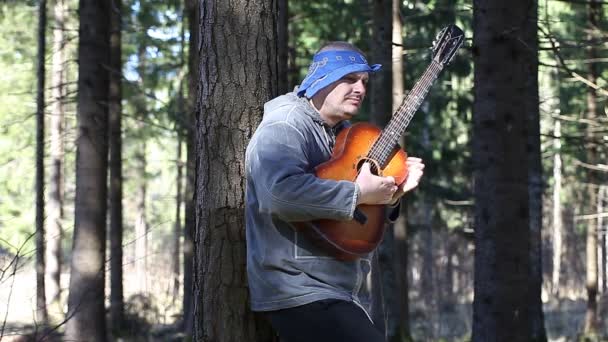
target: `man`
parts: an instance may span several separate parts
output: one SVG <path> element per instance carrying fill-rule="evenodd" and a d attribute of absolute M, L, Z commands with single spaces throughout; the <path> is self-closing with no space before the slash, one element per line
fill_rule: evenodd
<path fill-rule="evenodd" d="M 350 261 L 340 261 L 307 238 L 306 232 L 294 228 L 292 223 L 320 219 L 351 220 L 358 204 L 385 204 L 395 206 L 403 194 L 416 187 L 422 175 L 424 166 L 419 158 L 408 158 L 408 177 L 402 186 L 398 186 L 392 177 L 373 176 L 368 163 L 364 164 L 355 182 L 327 180 L 315 177 L 314 168 L 329 159 L 338 133 L 359 110 L 366 93 L 366 86 L 370 74 L 380 69 L 380 65 L 368 65 L 361 51 L 349 43 L 333 42 L 323 47 L 314 57 L 307 76 L 296 91 L 276 98 L 265 104 L 264 118 L 249 143 L 246 154 L 247 191 L 246 198 L 247 267 L 252 310 L 266 312 L 273 326 L 285 342 L 309 341 L 384 341 L 384 337 L 374 325 L 364 307 L 369 301 L 363 282 L 371 268 L 369 256 Z"/>

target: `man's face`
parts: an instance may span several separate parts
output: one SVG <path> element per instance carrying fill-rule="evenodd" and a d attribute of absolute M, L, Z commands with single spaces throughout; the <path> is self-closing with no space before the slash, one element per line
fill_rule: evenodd
<path fill-rule="evenodd" d="M 358 72 L 349 74 L 318 92 L 313 98 L 313 102 L 315 106 L 320 113 L 322 118 L 332 127 L 341 121 L 350 119 L 357 113 L 361 106 L 366 93 L 366 87 L 369 76 L 367 72 Z"/>

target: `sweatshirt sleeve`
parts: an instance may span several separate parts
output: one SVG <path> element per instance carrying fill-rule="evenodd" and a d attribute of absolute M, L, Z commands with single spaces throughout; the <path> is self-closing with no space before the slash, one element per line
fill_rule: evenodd
<path fill-rule="evenodd" d="M 343 181 L 327 180 L 316 177 L 308 159 L 307 142 L 303 134 L 287 122 L 280 121 L 268 124 L 256 132 L 255 142 L 248 152 L 248 175 L 251 179 L 249 183 L 254 185 L 260 211 L 276 215 L 286 221 L 307 221 L 317 219 L 349 220 L 353 218 L 353 214 L 357 204 L 358 189 L 355 183 L 350 181 Z"/>

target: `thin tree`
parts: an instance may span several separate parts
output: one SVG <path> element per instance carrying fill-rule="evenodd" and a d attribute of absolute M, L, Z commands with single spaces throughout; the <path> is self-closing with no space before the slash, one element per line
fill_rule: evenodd
<path fill-rule="evenodd" d="M 78 72 L 77 116 L 78 120 L 76 170 L 75 218 L 68 303 L 67 325 L 65 340 L 70 341 L 106 342 L 106 325 L 104 301 L 106 232 L 108 145 L 109 41 L 110 3 L 105 1 L 87 0 L 80 0 L 79 5 L 80 24 L 79 33 L 78 58 L 79 63 Z"/>
<path fill-rule="evenodd" d="M 110 222 L 109 231 L 110 253 L 110 325 L 113 336 L 118 337 L 123 329 L 124 319 L 123 266 L 123 222 L 122 201 L 123 197 L 122 184 L 123 180 L 122 173 L 122 61 L 122 36 L 121 32 L 122 26 L 122 0 L 112 0 L 110 12 L 110 43 L 109 108 L 109 169 L 110 173 L 109 190 L 109 206 Z"/>
<path fill-rule="evenodd" d="M 46 22 L 46 0 L 40 0 L 38 10 L 38 48 L 37 71 L 37 101 L 36 119 L 37 128 L 36 141 L 36 216 L 35 216 L 36 228 L 36 317 L 38 321 L 44 325 L 49 325 L 48 313 L 46 305 L 45 282 L 45 245 L 44 208 L 44 152 L 45 148 L 44 144 L 45 126 L 44 114 L 45 106 L 44 92 L 45 84 Z"/>
<path fill-rule="evenodd" d="M 65 115 L 65 68 L 66 59 L 65 48 L 66 41 L 65 36 L 65 15 L 66 9 L 64 0 L 55 0 L 54 11 L 52 70 L 51 80 L 52 92 L 51 121 L 50 127 L 51 131 L 50 152 L 51 161 L 48 204 L 46 265 L 48 302 L 52 311 L 51 316 L 59 315 L 63 317 L 63 311 L 61 307 L 61 275 L 62 255 L 61 244 L 63 236 L 62 222 L 63 218 L 63 183 L 64 133 L 63 122 Z"/>
<path fill-rule="evenodd" d="M 588 221 L 586 236 L 586 276 L 587 304 L 584 327 L 584 334 L 591 336 L 595 336 L 598 332 L 598 305 L 597 301 L 598 287 L 598 255 L 597 250 L 598 240 L 597 219 Z M 592 0 L 587 4 L 588 28 L 587 41 L 594 42 L 587 47 L 588 61 L 596 61 L 598 56 L 597 41 L 598 32 L 602 10 L 601 2 L 596 0 Z M 592 87 L 587 87 L 587 99 L 586 119 L 590 122 L 595 121 L 599 117 L 598 96 L 596 89 Z M 593 142 L 594 138 L 593 125 L 588 125 L 584 135 L 590 143 L 586 147 L 586 155 L 587 163 L 592 164 L 599 163 L 597 146 Z M 599 179 L 594 170 L 588 170 L 588 183 L 592 185 L 586 191 L 588 200 L 586 202 L 588 208 L 596 208 L 598 187 L 592 186 L 599 183 Z M 597 84 L 599 73 L 596 62 L 592 62 L 588 64 L 588 80 L 593 84 Z"/>
<path fill-rule="evenodd" d="M 408 261 L 408 245 L 407 222 L 406 210 L 407 206 L 405 199 L 402 199 L 400 216 L 393 226 L 393 253 L 394 259 L 393 264 L 396 281 L 397 296 L 398 303 L 397 338 L 398 341 L 412 341 L 409 320 L 409 298 Z M 404 60 L 403 57 L 403 21 L 401 15 L 401 0 L 392 0 L 392 96 L 393 112 L 395 112 L 400 104 L 405 94 Z M 405 138 L 402 138 L 402 146 L 405 146 Z"/>
<path fill-rule="evenodd" d="M 245 265 L 244 174 L 244 153 L 248 142 L 262 116 L 263 104 L 277 94 L 277 49 L 276 45 L 277 15 L 276 1 L 266 0 L 238 0 L 229 2 L 221 0 L 199 0 L 200 24 L 198 51 L 200 59 L 198 97 L 196 118 L 197 126 L 196 144 L 197 166 L 194 296 L 194 313 L 195 340 L 200 341 L 269 341 L 271 332 L 266 323 L 250 311 Z"/>
<path fill-rule="evenodd" d="M 184 191 L 185 199 L 184 240 L 183 245 L 183 328 L 186 336 L 191 337 L 193 334 L 194 315 L 193 308 L 193 268 L 194 246 L 195 214 L 194 192 L 195 190 L 195 162 L 196 158 L 195 153 L 195 117 L 194 113 L 198 94 L 197 90 L 199 77 L 198 69 L 199 63 L 199 52 L 198 48 L 199 36 L 199 21 L 198 2 L 195 0 L 185 0 L 185 5 L 188 15 L 188 21 L 190 37 L 188 48 L 189 52 L 188 57 L 188 90 L 186 136 L 186 182 Z"/>
<path fill-rule="evenodd" d="M 370 60 L 383 65 L 382 69 L 371 77 L 369 89 L 370 101 L 371 122 L 380 127 L 384 127 L 391 118 L 392 110 L 392 33 L 392 0 L 377 0 L 372 2 L 372 36 L 370 42 L 371 49 Z M 386 336 L 393 338 L 396 334 L 397 315 L 395 283 L 395 275 L 393 271 L 392 257 L 393 247 L 393 225 L 387 225 L 385 234 L 382 242 L 374 254 L 371 282 L 372 308 L 371 312 L 373 320 L 378 327 L 384 330 Z"/>
<path fill-rule="evenodd" d="M 496 0 L 474 0 L 474 28 L 473 51 L 475 67 L 473 148 L 475 212 L 475 290 L 473 322 L 473 341 L 534 341 L 532 321 L 534 313 L 529 304 L 537 300 L 537 283 L 529 280 L 531 267 L 530 224 L 530 212 L 528 182 L 528 113 L 538 109 L 537 71 L 538 67 L 537 26 L 537 1 L 518 0 L 507 2 Z"/>

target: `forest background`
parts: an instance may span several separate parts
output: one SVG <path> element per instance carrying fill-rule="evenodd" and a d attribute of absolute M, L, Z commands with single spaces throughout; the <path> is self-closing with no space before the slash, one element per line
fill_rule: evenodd
<path fill-rule="evenodd" d="M 212 221 L 213 181 L 223 177 L 220 169 L 202 176 L 212 157 L 202 151 L 223 150 L 213 144 L 203 128 L 224 112 L 241 110 L 237 99 L 247 102 L 253 93 L 259 102 L 244 136 L 254 129 L 264 100 L 293 88 L 305 76 L 311 56 L 327 40 L 349 40 L 366 52 L 371 63 L 384 63 L 386 72 L 371 78 L 369 96 L 358 119 L 382 125 L 429 65 L 431 44 L 440 29 L 451 23 L 462 27 L 468 40 L 441 75 L 410 125 L 403 142 L 409 154 L 422 157 L 426 162 L 425 180 L 407 200 L 400 220 L 388 228 L 379 255 L 387 336 L 393 341 L 485 340 L 474 332 L 484 324 L 473 302 L 484 275 L 473 265 L 483 259 L 480 203 L 497 206 L 494 211 L 515 212 L 518 201 L 483 198 L 479 171 L 484 157 L 473 137 L 484 139 L 480 99 L 496 95 L 483 82 L 480 65 L 515 76 L 513 65 L 499 58 L 486 65 L 481 58 L 484 20 L 503 22 L 480 10 L 500 1 L 424 0 L 385 1 L 354 0 L 314 2 L 256 1 L 257 10 L 234 0 L 229 7 L 204 1 L 109 1 L 103 12 L 81 10 L 76 0 L 28 1 L 0 1 L 0 283 L 0 340 L 31 336 L 61 339 L 70 334 L 70 322 L 82 319 L 69 303 L 72 295 L 71 270 L 83 263 L 75 234 L 80 203 L 92 198 L 105 198 L 89 188 L 77 196 L 79 119 L 80 72 L 78 61 L 101 55 L 105 46 L 79 49 L 87 40 L 78 34 L 82 22 L 106 24 L 108 58 L 96 74 L 106 71 L 108 130 L 97 132 L 107 139 L 109 158 L 104 166 L 88 169 L 108 181 L 107 200 L 98 208 L 108 209 L 95 233 L 109 240 L 96 246 L 103 249 L 101 287 L 101 309 L 96 311 L 107 325 L 91 324 L 96 340 L 121 338 L 156 340 L 239 340 L 204 335 L 215 324 L 219 330 L 246 330 L 259 337 L 264 328 L 253 328 L 245 321 L 223 320 L 221 309 L 207 308 L 205 285 L 216 282 L 203 250 L 213 251 L 214 237 L 205 233 L 205 224 Z M 529 255 L 530 276 L 504 292 L 517 292 L 519 286 L 537 289 L 539 310 L 541 324 L 529 328 L 540 340 L 608 339 L 608 189 L 608 121 L 606 79 L 607 46 L 606 3 L 593 0 L 514 1 L 511 6 L 534 16 L 506 17 L 517 31 L 521 18 L 533 18 L 534 31 L 527 49 L 536 53 L 536 71 L 528 75 L 535 90 L 524 89 L 534 101 L 538 116 L 525 132 L 538 138 L 538 170 L 528 163 L 536 157 L 512 158 L 510 168 L 527 170 L 526 226 L 500 231 L 489 230 L 499 255 L 503 246 Z M 254 70 L 270 87 L 252 81 L 239 53 L 250 39 L 265 45 L 273 68 Z M 234 92 L 225 82 L 225 105 L 217 107 L 202 90 L 211 81 L 198 67 L 230 72 L 244 93 Z M 512 156 L 518 145 L 535 151 L 534 143 L 521 138 L 495 146 L 494 154 Z M 221 264 L 238 273 L 245 261 L 221 254 Z M 199 20 L 223 13 L 241 14 L 245 19 Z M 216 322 L 199 323 L 197 319 L 218 310 Z M 243 189 L 237 184 L 226 197 L 241 198 Z M 488 289 L 503 278 L 485 274 Z M 218 65 L 209 64 L 210 47 L 216 48 Z M 500 261 L 490 260 L 494 268 L 509 272 Z M 226 34 L 224 42 L 216 38 L 213 28 Z M 246 302 L 247 296 L 239 291 L 233 300 Z M 275 25 L 271 35 L 263 20 L 270 20 Z M 527 98 L 509 97 L 515 106 Z M 232 116 L 226 114 L 226 127 L 231 127 Z M 242 237 L 232 242 L 241 247 Z M 97 6 L 81 0 L 80 5 Z M 514 116 L 529 118 L 526 112 Z"/>

